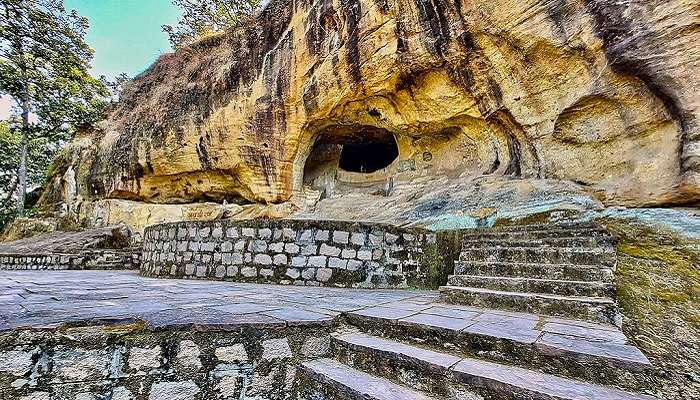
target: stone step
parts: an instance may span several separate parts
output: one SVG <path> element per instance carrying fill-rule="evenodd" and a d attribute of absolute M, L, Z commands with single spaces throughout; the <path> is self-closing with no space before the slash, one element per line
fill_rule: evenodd
<path fill-rule="evenodd" d="M 483 240 L 487 239 L 504 240 L 533 240 L 559 238 L 570 238 L 574 237 L 591 238 L 595 238 L 602 241 L 614 241 L 614 239 L 607 231 L 598 228 L 564 229 L 551 228 L 553 229 L 531 230 L 511 230 L 489 229 L 477 229 L 462 232 L 462 240 L 478 239 Z"/>
<path fill-rule="evenodd" d="M 613 246 L 612 237 L 601 237 L 590 236 L 586 237 L 553 237 L 528 239 L 526 238 L 469 238 L 462 240 L 462 246 L 467 247 L 526 247 L 543 246 L 565 248 L 588 248 L 609 247 Z"/>
<path fill-rule="evenodd" d="M 434 398 L 417 391 L 402 386 L 383 378 L 379 378 L 353 368 L 332 359 L 320 359 L 301 363 L 300 372 L 306 381 L 300 385 L 303 399 L 344 399 L 349 400 L 354 399 L 361 400 L 434 400 Z"/>
<path fill-rule="evenodd" d="M 361 333 L 351 333 L 333 337 L 336 356 L 345 363 L 369 373 L 400 382 L 415 389 L 428 390 L 445 398 L 454 397 L 453 393 L 464 390 L 485 398 L 547 400 L 553 399 L 568 400 L 653 400 L 653 397 L 628 393 L 617 389 L 570 379 L 512 366 L 471 358 L 465 358 L 449 353 L 434 351 L 400 342 Z"/>
<path fill-rule="evenodd" d="M 526 263 L 496 262 L 480 261 L 456 261 L 454 271 L 455 275 L 473 275 L 496 276 L 548 279 L 561 279 L 568 280 L 589 281 L 612 282 L 614 278 L 613 270 L 610 266 L 590 265 L 558 264 Z"/>
<path fill-rule="evenodd" d="M 500 248 L 496 247 L 473 248 L 466 247 L 461 250 L 459 261 L 482 261 L 558 264 L 597 265 L 614 266 L 617 259 L 615 251 L 606 251 L 599 249 L 582 249 L 535 247 Z"/>
<path fill-rule="evenodd" d="M 515 292 L 503 291 L 481 288 L 454 286 L 442 286 L 440 290 L 440 297 L 442 301 L 453 304 L 539 314 L 569 318 L 580 319 L 588 321 L 613 324 L 619 324 L 620 316 L 615 302 L 609 298 L 599 297 L 565 296 L 550 294 Z"/>
<path fill-rule="evenodd" d="M 490 231 L 506 232 L 517 231 L 537 231 L 566 230 L 578 231 L 585 230 L 597 230 L 604 231 L 604 228 L 598 223 L 591 221 L 570 221 L 566 222 L 553 222 L 549 223 L 527 224 L 502 225 L 481 230 Z"/>
<path fill-rule="evenodd" d="M 412 342 L 439 352 L 447 352 L 464 357 L 473 357 L 538 370 L 545 373 L 607 385 L 614 383 L 617 387 L 633 391 L 647 390 L 654 387 L 654 381 L 648 372 L 651 366 L 647 358 L 635 347 L 626 344 L 626 339 L 619 329 L 611 325 L 526 314 L 497 311 L 443 304 L 420 310 L 401 310 L 380 306 L 348 313 L 344 316 L 348 322 L 367 334 Z"/>
<path fill-rule="evenodd" d="M 457 286 L 489 289 L 499 291 L 518 292 L 552 294 L 563 296 L 605 297 L 610 298 L 614 297 L 615 291 L 615 286 L 611 283 L 584 281 L 529 278 L 492 276 L 458 275 L 451 275 L 448 279 L 448 286 Z"/>

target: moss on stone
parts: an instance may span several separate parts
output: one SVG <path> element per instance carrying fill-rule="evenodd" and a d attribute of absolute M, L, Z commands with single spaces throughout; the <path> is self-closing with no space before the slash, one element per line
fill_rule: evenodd
<path fill-rule="evenodd" d="M 617 249 L 619 256 L 616 278 L 618 300 L 625 316 L 623 328 L 628 337 L 649 357 L 655 367 L 655 375 L 659 382 L 659 396 L 666 399 L 700 398 L 700 288 L 700 256 L 698 242 L 681 237 L 674 233 L 657 229 L 629 220 L 606 219 L 601 221 L 618 239 Z"/>
<path fill-rule="evenodd" d="M 146 332 L 146 323 L 143 321 L 135 321 L 135 322 L 123 324 L 113 325 L 107 325 L 103 327 L 103 332 L 110 334 L 133 334 L 142 333 Z"/>
<path fill-rule="evenodd" d="M 334 269 L 333 273 L 331 277 L 327 283 L 329 285 L 342 286 L 346 286 L 350 285 L 354 283 L 363 282 L 367 279 L 367 271 L 363 270 L 359 270 L 353 271 L 338 269 Z"/>
<path fill-rule="evenodd" d="M 521 218 L 498 218 L 494 225 L 496 227 L 518 225 L 530 225 L 551 223 L 555 221 L 574 219 L 580 215 L 580 211 L 574 210 L 560 210 L 556 209 L 527 215 Z"/>
<path fill-rule="evenodd" d="M 422 270 L 420 276 L 413 277 L 408 282 L 409 286 L 419 288 L 424 288 L 435 289 L 447 283 L 448 276 L 453 273 L 454 267 L 453 259 L 447 256 L 452 253 L 445 247 L 450 247 L 452 235 L 444 235 L 449 239 L 444 242 L 444 246 L 438 235 L 438 242 L 434 244 L 426 244 L 423 249 L 423 253 L 419 256 L 419 263 Z"/>

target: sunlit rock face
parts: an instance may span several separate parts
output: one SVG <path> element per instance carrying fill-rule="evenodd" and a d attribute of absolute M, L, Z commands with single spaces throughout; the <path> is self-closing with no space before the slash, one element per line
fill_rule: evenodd
<path fill-rule="evenodd" d="M 695 0 L 297 0 L 273 0 L 251 27 L 208 38 L 162 58 L 136 79 L 97 130 L 78 135 L 56 167 L 44 201 L 48 203 L 60 200 L 67 166 L 74 165 L 79 198 L 88 201 L 110 198 L 156 203 L 185 203 L 207 201 L 245 203 L 283 203 L 310 186 L 320 188 L 319 177 L 347 172 L 346 181 L 361 180 L 363 172 L 379 180 L 388 176 L 441 175 L 466 180 L 487 175 L 523 179 L 568 181 L 606 205 L 664 205 L 697 202 L 700 197 L 700 129 L 697 122 L 700 99 L 700 8 Z M 362 149 L 377 140 L 398 154 L 365 165 L 356 157 L 377 157 L 374 150 L 350 154 L 351 149 Z M 344 163 L 360 171 L 343 171 Z"/>

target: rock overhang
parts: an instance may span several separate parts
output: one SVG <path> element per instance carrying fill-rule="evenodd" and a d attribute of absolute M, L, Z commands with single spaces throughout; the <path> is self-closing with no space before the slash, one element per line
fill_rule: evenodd
<path fill-rule="evenodd" d="M 666 44 L 691 61 L 699 56 L 692 45 L 699 32 L 680 15 L 693 15 L 686 2 L 675 1 L 657 10 L 639 8 L 639 4 L 611 5 L 531 1 L 505 8 L 493 1 L 470 4 L 437 2 L 428 6 L 408 1 L 332 1 L 300 2 L 272 1 L 252 26 L 212 37 L 162 58 L 129 86 L 123 99 L 99 128 L 73 141 L 51 180 L 44 203 L 70 201 L 62 192 L 68 166 L 74 166 L 78 202 L 115 198 L 155 204 L 205 201 L 267 204 L 288 202 L 305 189 L 303 176 L 307 161 L 320 136 L 342 137 L 360 127 L 391 132 L 400 150 L 396 165 L 407 181 L 423 175 L 447 175 L 466 183 L 483 176 L 560 180 L 577 184 L 582 192 L 608 205 L 667 205 L 697 201 L 693 163 L 696 98 L 693 83 L 687 79 L 696 64 L 668 62 L 657 52 Z M 623 18 L 625 9 L 636 10 L 645 18 L 626 22 L 633 31 L 645 32 L 628 47 L 611 35 L 611 18 Z M 626 68 L 617 61 L 642 57 L 633 52 L 650 55 L 639 70 Z M 662 35 L 667 26 L 662 16 L 674 15 L 686 30 L 681 36 L 675 28 Z M 539 18 L 520 19 L 530 11 Z"/>

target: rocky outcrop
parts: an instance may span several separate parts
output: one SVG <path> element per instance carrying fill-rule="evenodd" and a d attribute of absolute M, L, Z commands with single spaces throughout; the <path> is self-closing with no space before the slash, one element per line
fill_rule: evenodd
<path fill-rule="evenodd" d="M 205 39 L 162 58 L 130 84 L 121 100 L 97 129 L 78 134 L 58 161 L 42 202 L 46 205 L 72 198 L 76 203 L 108 199 L 175 204 L 205 201 L 236 203 L 284 203 L 312 187 L 330 197 L 335 186 L 324 177 L 352 176 L 346 180 L 358 186 L 365 171 L 337 171 L 344 157 L 368 157 L 374 153 L 344 154 L 354 145 L 377 141 L 397 147 L 399 155 L 364 180 L 377 181 L 439 175 L 465 182 L 484 175 L 517 179 L 566 181 L 606 205 L 644 206 L 696 203 L 700 197 L 700 129 L 698 125 L 700 54 L 700 6 L 690 0 L 583 0 L 470 0 L 273 0 L 251 26 Z"/>
<path fill-rule="evenodd" d="M 0 243 L 0 254 L 32 254 L 53 253 L 72 254 L 87 250 L 112 249 L 121 249 L 129 247 L 133 239 L 131 230 L 126 225 L 114 225 L 101 228 L 70 232 L 58 231 L 19 240 Z"/>

